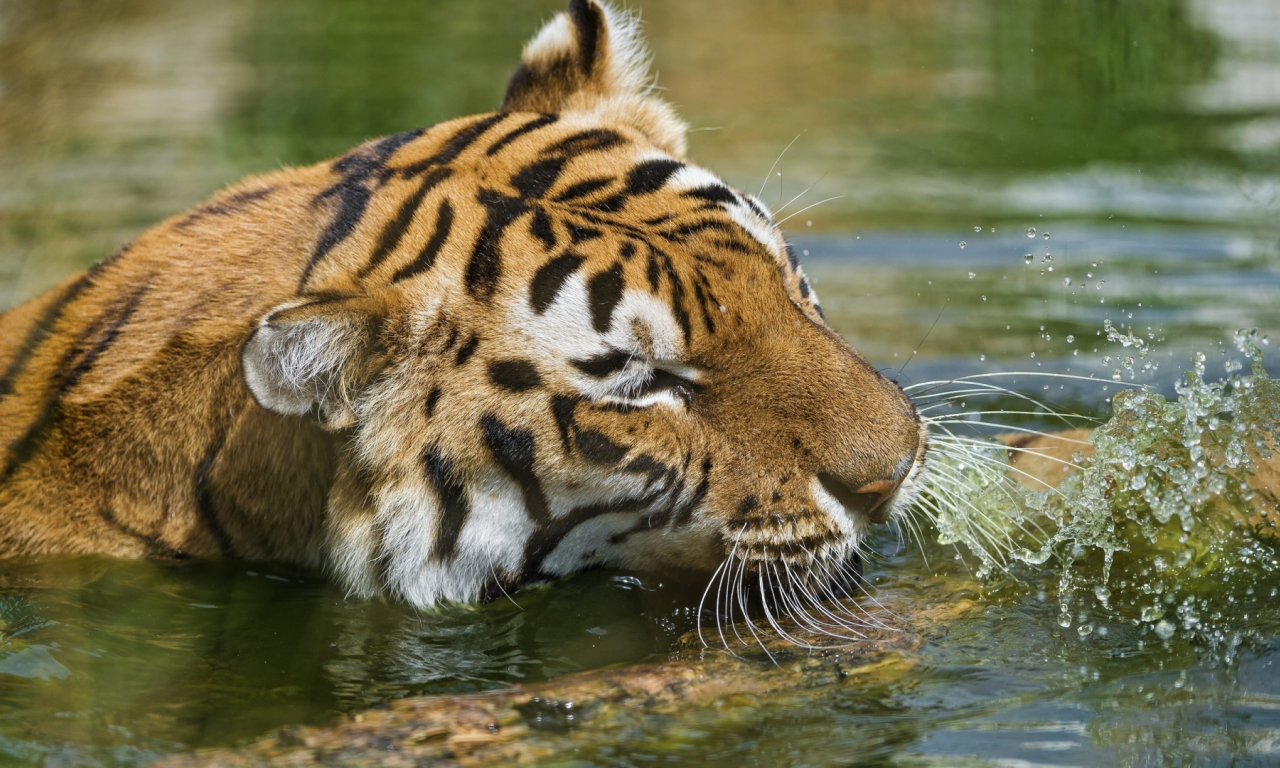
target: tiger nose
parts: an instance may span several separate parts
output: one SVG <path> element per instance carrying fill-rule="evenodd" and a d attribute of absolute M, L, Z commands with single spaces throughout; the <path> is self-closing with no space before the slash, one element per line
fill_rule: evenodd
<path fill-rule="evenodd" d="M 888 519 L 888 508 L 885 504 L 897 489 L 906 473 L 902 474 L 899 479 L 880 479 L 859 484 L 850 482 L 826 471 L 817 473 L 818 480 L 827 491 L 838 500 L 849 513 L 864 516 L 874 524 L 886 523 Z"/>

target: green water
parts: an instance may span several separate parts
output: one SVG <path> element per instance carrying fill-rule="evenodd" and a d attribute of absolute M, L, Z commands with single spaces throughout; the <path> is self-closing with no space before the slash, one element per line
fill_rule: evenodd
<path fill-rule="evenodd" d="M 876 2 L 643 1 L 661 85 L 693 125 L 691 156 L 779 208 L 814 183 L 782 216 L 839 195 L 786 221 L 834 325 L 877 365 L 896 370 L 904 384 L 1001 371 L 1072 373 L 1098 380 L 1003 377 L 1000 383 L 1083 417 L 1109 418 L 1112 395 L 1136 383 L 1176 403 L 1175 385 L 1200 351 L 1208 383 L 1249 372 L 1231 337 L 1241 327 L 1280 337 L 1280 9 L 1273 0 L 963 1 Z M 28 298 L 244 174 L 320 160 L 366 138 L 494 107 L 521 43 L 561 3 L 412 0 L 0 0 L 0 307 Z M 700 585 L 662 584 L 652 576 L 595 572 L 480 608 L 421 615 L 397 606 L 348 601 L 319 575 L 263 563 L 157 564 L 91 560 L 0 564 L 0 765 L 135 765 L 182 748 L 240 743 L 284 724 L 322 722 L 394 697 L 485 689 L 657 656 L 691 625 Z M 1196 520 L 1222 556 L 1197 572 L 1148 573 L 1160 552 L 1124 553 L 1104 580 L 1102 550 L 1061 545 L 1046 562 L 993 569 L 979 596 L 984 609 L 923 649 L 924 664 L 890 687 L 838 686 L 800 708 L 763 701 L 748 713 L 644 732 L 570 756 L 561 764 L 604 765 L 1269 765 L 1280 759 L 1280 586 L 1271 545 L 1245 539 L 1223 520 Z M 866 570 L 873 585 L 892 586 L 927 573 L 965 573 L 983 562 L 962 546 L 900 544 L 897 531 L 882 531 Z M 1151 348 L 1146 358 L 1106 337 L 1106 320 Z M 1026 427 L 1051 426 L 1044 416 L 984 417 Z M 1199 600 L 1200 624 L 1186 626 L 1185 598 Z M 1153 509 L 1131 488 L 1137 516 Z M 773 176 L 765 173 L 794 138 Z"/>

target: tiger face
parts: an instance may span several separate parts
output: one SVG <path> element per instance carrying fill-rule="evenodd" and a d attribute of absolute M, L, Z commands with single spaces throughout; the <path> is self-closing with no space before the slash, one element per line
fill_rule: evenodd
<path fill-rule="evenodd" d="M 528 44 L 500 111 L 366 144 L 332 164 L 336 180 L 313 204 L 333 211 L 301 272 L 298 295 L 263 316 L 241 351 L 244 380 L 259 406 L 281 416 L 306 416 L 345 437 L 322 525 L 324 561 L 359 595 L 390 594 L 418 605 L 479 599 L 525 584 L 595 567 L 711 571 L 728 559 L 747 571 L 783 567 L 801 579 L 828 575 L 854 552 L 870 525 L 887 521 L 909 501 L 926 450 L 923 428 L 910 401 L 827 326 L 799 263 L 764 205 L 683 159 L 683 124 L 646 90 L 645 60 L 633 20 L 591 0 L 575 0 Z"/>

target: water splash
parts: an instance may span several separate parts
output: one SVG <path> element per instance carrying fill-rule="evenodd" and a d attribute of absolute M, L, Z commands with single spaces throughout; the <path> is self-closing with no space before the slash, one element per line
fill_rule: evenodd
<path fill-rule="evenodd" d="M 1266 375 L 1260 348 L 1267 342 L 1254 331 L 1239 331 L 1233 340 L 1251 366 L 1227 363 L 1228 378 L 1215 382 L 1205 380 L 1204 355 L 1197 354 L 1172 400 L 1138 387 L 1114 395 L 1112 418 L 1092 430 L 1088 441 L 1071 459 L 1072 470 L 1057 487 L 1034 492 L 1023 485 L 1005 444 L 956 434 L 957 415 L 929 418 L 936 437 L 929 491 L 918 505 L 945 544 L 959 544 L 978 557 L 978 575 L 1049 569 L 1056 575 L 1061 627 L 1076 626 L 1081 637 L 1088 637 L 1099 622 L 1130 626 L 1163 642 L 1182 637 L 1202 644 L 1228 662 L 1265 617 L 1275 622 L 1280 570 L 1277 485 L 1280 471 L 1267 464 L 1280 447 L 1280 383 Z M 1107 323 L 1107 336 L 1138 358 L 1124 357 L 1119 373 L 1131 379 L 1151 351 L 1143 339 L 1117 330 Z M 1036 403 L 1039 413 L 1068 421 L 1070 417 Z"/>

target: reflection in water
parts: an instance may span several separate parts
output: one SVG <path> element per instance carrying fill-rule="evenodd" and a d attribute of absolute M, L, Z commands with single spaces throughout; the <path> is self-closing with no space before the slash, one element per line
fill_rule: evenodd
<path fill-rule="evenodd" d="M 647 0 L 639 4 L 650 31 L 661 85 L 693 125 L 691 156 L 765 199 L 788 223 L 834 325 L 875 363 L 916 382 L 990 370 L 1067 371 L 1110 379 L 1109 350 L 1096 335 L 1104 320 L 1159 340 L 1160 367 L 1137 378 L 1168 390 L 1193 350 L 1209 351 L 1210 375 L 1229 360 L 1214 350 L 1236 327 L 1280 328 L 1280 11 L 1272 0 L 1061 0 L 906 0 L 852 4 L 823 0 Z M 527 33 L 562 1 L 477 3 L 466 0 L 0 0 L 0 307 L 28 298 L 241 175 L 327 158 L 364 139 L 494 107 Z M 134 765 L 183 746 L 232 743 L 284 723 L 314 722 L 398 696 L 476 690 L 661 654 L 690 622 L 698 591 L 594 573 L 480 608 L 415 614 L 393 605 L 348 602 L 319 576 L 248 564 L 164 565 L 81 560 L 0 568 L 0 762 Z M 969 755 L 1016 764 L 1209 764 L 1276 754 L 1277 692 L 1268 682 L 1278 656 L 1263 643 L 1246 649 L 1235 667 L 1206 668 L 1194 647 L 1117 624 L 1106 637 L 1059 628 L 1053 577 L 992 580 L 982 597 L 991 609 L 925 651 L 927 663 L 900 687 L 840 689 L 802 712 L 765 701 L 710 713 L 696 732 L 645 733 L 580 757 L 602 765 L 673 755 L 695 764 L 830 764 L 852 758 L 951 765 Z M 965 568 L 942 546 L 900 550 L 888 531 L 868 572 L 885 583 Z M 1045 390 L 1030 378 L 1019 387 L 1095 416 L 1110 409 L 1097 386 Z M 772 177 L 763 174 L 798 133 Z"/>

